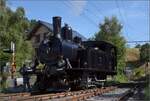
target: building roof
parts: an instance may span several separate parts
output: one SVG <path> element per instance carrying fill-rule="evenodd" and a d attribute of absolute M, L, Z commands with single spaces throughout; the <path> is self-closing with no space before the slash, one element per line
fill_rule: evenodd
<path fill-rule="evenodd" d="M 40 26 L 45 26 L 48 30 L 52 32 L 53 30 L 53 25 L 47 22 L 39 20 L 36 24 L 29 32 L 27 36 L 27 38 L 29 41 L 32 37 L 33 35 L 34 37 L 34 33 L 38 30 L 36 29 L 40 28 Z M 83 41 L 87 40 L 84 36 L 78 33 L 77 31 L 73 30 L 72 29 L 73 37 L 77 36 L 81 37 Z"/>
<path fill-rule="evenodd" d="M 38 20 L 40 21 L 37 21 L 33 28 L 27 33 L 27 40 L 30 40 L 34 35 L 37 30 L 42 26 L 46 27 L 49 31 L 52 31 L 53 29 L 53 25 L 48 23 L 44 21 Z"/>
<path fill-rule="evenodd" d="M 53 25 L 44 21 L 39 20 L 38 22 L 40 23 L 49 29 L 49 30 L 53 31 Z"/>

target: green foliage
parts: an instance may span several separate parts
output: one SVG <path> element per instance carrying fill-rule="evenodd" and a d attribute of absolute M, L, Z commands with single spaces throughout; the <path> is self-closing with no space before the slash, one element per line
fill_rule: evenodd
<path fill-rule="evenodd" d="M 150 44 L 146 43 L 147 44 L 142 45 L 140 49 L 140 59 L 143 63 L 144 62 L 150 61 Z"/>
<path fill-rule="evenodd" d="M 94 39 L 98 41 L 100 40 L 109 42 L 113 44 L 117 47 L 117 63 L 118 61 L 117 65 L 118 71 L 117 70 L 118 74 L 118 78 L 123 77 L 122 74 L 123 76 L 123 72 L 125 65 L 125 42 L 126 44 L 124 37 L 120 34 L 122 34 L 121 31 L 123 27 L 119 22 L 116 17 L 108 18 L 106 17 L 103 24 L 100 24 L 100 31 L 95 34 Z M 119 79 L 118 79 L 116 80 L 121 80 Z"/>
<path fill-rule="evenodd" d="M 140 48 L 141 46 L 142 45 L 138 44 L 134 47 L 136 48 Z"/>
<path fill-rule="evenodd" d="M 135 68 L 133 71 L 133 76 L 132 74 L 131 79 L 138 79 L 144 76 L 145 76 L 145 72 L 144 68 Z"/>
<path fill-rule="evenodd" d="M 115 76 L 115 80 L 121 82 L 122 83 L 126 83 L 128 80 L 126 76 L 122 74 L 117 74 L 119 75 Z"/>
<path fill-rule="evenodd" d="M 6 7 L 6 4 L 5 0 L 0 0 L 0 11 Z"/>
<path fill-rule="evenodd" d="M 2 77 L 1 75 L 2 80 L 0 82 L 1 85 L 0 85 L 3 91 L 7 86 L 7 83 L 8 73 L 3 73 Z"/>
<path fill-rule="evenodd" d="M 25 17 L 25 13 L 24 8 L 20 7 L 17 8 L 16 11 L 12 11 L 9 7 L 6 7 L 6 3 L 5 0 L 0 0 L 0 7 L 1 7 L 4 9 L 0 9 L 0 61 L 6 62 L 11 61 L 11 54 L 5 53 L 1 50 L 8 48 L 10 48 L 10 45 L 11 41 L 15 42 L 16 46 L 16 60 L 17 66 L 21 66 L 22 62 L 27 59 L 31 59 L 32 51 L 33 50 L 30 42 L 26 41 L 25 40 L 25 31 L 30 28 L 31 25 L 29 20 Z"/>
<path fill-rule="evenodd" d="M 37 21 L 32 19 L 30 22 L 31 29 L 36 25 Z"/>
<path fill-rule="evenodd" d="M 22 63 L 27 59 L 31 59 L 32 54 L 33 50 L 33 49 L 30 42 L 29 41 L 25 41 L 26 35 L 25 36 L 25 31 L 31 27 L 32 25 L 33 27 L 33 23 L 28 20 L 25 16 L 25 13 L 24 8 L 20 7 L 17 8 L 16 11 L 12 11 L 9 7 L 6 6 L 6 0 L 0 0 L 0 69 L 4 66 L 6 62 L 11 62 L 12 56 L 13 55 L 9 53 L 5 53 L 4 54 L 3 49 L 7 49 L 10 48 L 10 44 L 12 40 L 15 43 L 16 47 L 16 63 L 17 67 L 23 66 L 22 65 Z M 6 79 L 7 81 L 8 74 L 4 73 L 0 73 L 1 78 L 2 78 L 1 82 L 1 86 L 0 88 L 5 89 L 7 84 Z"/>

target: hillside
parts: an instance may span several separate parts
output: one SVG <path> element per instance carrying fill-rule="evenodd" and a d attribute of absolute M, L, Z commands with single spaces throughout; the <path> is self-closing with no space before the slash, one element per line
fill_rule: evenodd
<path fill-rule="evenodd" d="M 127 48 L 126 51 L 126 62 L 131 62 L 138 61 L 140 58 L 140 53 L 138 48 Z"/>
<path fill-rule="evenodd" d="M 140 61 L 140 53 L 138 48 L 127 48 L 126 51 L 126 58 L 125 56 L 126 63 L 126 67 L 136 68 L 141 66 L 139 65 L 142 65 Z"/>
<path fill-rule="evenodd" d="M 131 76 L 132 80 L 133 78 L 137 78 L 136 79 L 141 77 L 145 75 L 145 72 L 149 73 L 148 72 L 146 72 L 150 70 L 150 64 L 149 66 L 148 64 L 148 68 L 144 68 L 147 67 L 147 64 L 146 63 L 142 63 L 140 60 L 140 52 L 138 48 L 129 48 L 127 49 L 126 50 L 126 59 L 125 57 L 126 61 L 126 67 L 127 67 L 132 70 L 132 75 L 131 73 L 132 78 Z"/>

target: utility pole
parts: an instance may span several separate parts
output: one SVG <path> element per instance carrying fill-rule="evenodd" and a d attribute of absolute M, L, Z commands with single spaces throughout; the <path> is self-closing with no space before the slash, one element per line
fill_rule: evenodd
<path fill-rule="evenodd" d="M 16 71 L 16 67 L 15 54 L 15 43 L 11 41 L 11 47 L 7 49 L 3 49 L 3 52 L 7 53 L 11 53 L 12 54 L 11 65 L 11 70 L 10 68 L 11 73 L 11 77 L 13 80 L 14 76 L 14 75 Z"/>
<path fill-rule="evenodd" d="M 16 67 L 15 54 L 15 43 L 13 42 L 11 42 L 11 46 L 12 56 L 11 69 L 11 77 L 13 80 L 14 76 L 14 75 L 16 71 Z"/>

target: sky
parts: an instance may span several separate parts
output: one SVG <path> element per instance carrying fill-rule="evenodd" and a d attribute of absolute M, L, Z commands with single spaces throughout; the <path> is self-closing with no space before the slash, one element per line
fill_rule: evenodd
<path fill-rule="evenodd" d="M 52 23 L 52 17 L 55 16 L 61 16 L 62 18 L 62 25 L 64 25 L 64 23 L 68 23 L 72 28 L 73 29 L 77 31 L 81 34 L 85 36 L 87 39 L 95 35 L 93 34 L 99 31 L 99 24 L 101 24 L 104 22 L 104 18 L 107 17 L 111 18 L 112 16 L 116 16 L 121 24 L 123 25 L 122 34 L 128 42 L 129 41 L 136 41 L 140 40 L 141 41 L 145 41 L 150 40 L 150 32 L 149 28 L 150 18 L 150 1 L 148 0 L 8 0 L 7 3 L 8 7 L 10 7 L 15 12 L 16 8 L 21 6 L 25 9 L 26 15 L 29 19 L 33 19 L 45 21 L 51 23 Z"/>

